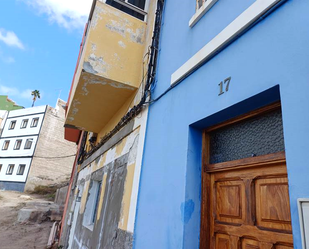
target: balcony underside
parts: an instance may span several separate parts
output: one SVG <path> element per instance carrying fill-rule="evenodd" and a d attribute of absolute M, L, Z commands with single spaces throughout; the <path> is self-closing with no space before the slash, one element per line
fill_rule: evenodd
<path fill-rule="evenodd" d="M 67 119 L 66 117 L 65 127 L 76 128 L 82 130 L 91 131 L 97 133 L 104 127 L 113 116 L 132 95 L 136 92 L 137 88 L 129 85 L 113 81 L 100 76 L 89 73 L 83 70 L 80 75 L 78 84 L 73 97 L 72 102 L 67 113 Z"/>

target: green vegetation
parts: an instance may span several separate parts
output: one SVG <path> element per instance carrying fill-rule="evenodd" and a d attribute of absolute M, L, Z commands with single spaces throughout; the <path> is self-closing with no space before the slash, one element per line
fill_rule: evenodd
<path fill-rule="evenodd" d="M 30 193 L 32 194 L 36 194 L 40 195 L 49 200 L 54 200 L 55 196 L 58 186 L 53 185 L 47 186 L 39 185 L 34 188 L 34 190 Z"/>
<path fill-rule="evenodd" d="M 33 108 L 35 101 L 38 99 L 36 98 L 40 99 L 40 92 L 37 90 L 35 90 L 31 92 L 32 97 L 33 95 L 33 101 L 32 106 Z"/>

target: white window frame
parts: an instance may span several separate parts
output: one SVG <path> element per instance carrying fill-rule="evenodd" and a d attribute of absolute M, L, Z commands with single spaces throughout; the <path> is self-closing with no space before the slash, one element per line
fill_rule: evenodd
<path fill-rule="evenodd" d="M 100 201 L 100 197 L 102 189 L 102 181 L 90 180 L 92 181 L 91 185 L 93 186 L 89 187 L 88 194 L 88 198 L 86 203 L 86 207 L 82 224 L 87 228 L 92 231 L 97 216 L 98 208 L 98 202 Z"/>
<path fill-rule="evenodd" d="M 25 129 L 27 127 L 28 123 L 28 119 L 23 119 L 21 123 L 21 124 L 20 128 L 23 129 Z"/>
<path fill-rule="evenodd" d="M 33 142 L 34 141 L 33 138 L 29 138 L 28 140 L 27 138 L 25 144 L 24 149 L 31 149 Z M 27 145 L 30 143 L 30 146 Z"/>
<path fill-rule="evenodd" d="M 16 175 L 23 175 L 25 171 L 26 165 L 27 164 L 19 164 L 19 166 L 17 170 Z M 20 173 L 21 168 L 22 168 L 22 172 Z"/>
<path fill-rule="evenodd" d="M 116 2 L 137 12 L 140 14 L 144 15 L 145 17 L 147 14 L 148 13 L 144 10 L 128 2 L 128 0 L 122 0 L 124 1 L 118 0 L 113 0 Z M 147 0 L 145 0 L 145 10 L 146 8 Z"/>
<path fill-rule="evenodd" d="M 146 21 L 146 19 L 148 12 L 149 0 L 145 0 L 145 5 L 144 10 L 128 2 L 128 0 L 113 0 L 113 1 L 122 5 L 144 16 L 144 21 Z M 101 0 L 105 3 L 106 3 L 107 0 Z"/>
<path fill-rule="evenodd" d="M 308 212 L 309 198 L 299 198 L 297 199 L 298 207 L 299 219 L 301 235 L 302 243 L 302 248 L 304 249 L 308 249 L 309 247 L 309 232 L 308 227 L 309 227 L 306 222 L 308 222 Z"/>
<path fill-rule="evenodd" d="M 198 6 L 198 0 L 196 0 L 196 12 L 192 17 L 189 22 L 189 27 L 191 27 L 192 28 L 202 17 L 205 14 L 211 9 L 218 0 L 203 0 L 203 3 L 201 7 L 199 9 Z"/>
<path fill-rule="evenodd" d="M 34 118 L 32 119 L 30 127 L 33 128 L 38 126 L 39 121 L 39 117 Z"/>
<path fill-rule="evenodd" d="M 6 175 L 13 175 L 14 170 L 15 166 L 15 164 L 9 164 L 7 168 Z"/>
<path fill-rule="evenodd" d="M 16 150 L 19 150 L 21 148 L 22 140 L 23 139 L 17 139 L 15 142 L 14 148 L 12 149 Z"/>
<path fill-rule="evenodd" d="M 3 144 L 2 150 L 8 150 L 10 144 L 10 140 L 5 140 Z"/>
<path fill-rule="evenodd" d="M 233 21 L 217 35 L 181 66 L 171 75 L 171 85 L 175 85 L 181 82 L 185 78 L 192 73 L 202 65 L 210 60 L 214 56 L 239 37 L 260 20 L 266 15 L 270 13 L 275 8 L 279 6 L 285 0 L 257 0 L 243 12 Z"/>
<path fill-rule="evenodd" d="M 15 129 L 16 124 L 16 120 L 12 120 L 14 121 L 11 121 L 9 125 L 8 130 L 12 130 Z"/>

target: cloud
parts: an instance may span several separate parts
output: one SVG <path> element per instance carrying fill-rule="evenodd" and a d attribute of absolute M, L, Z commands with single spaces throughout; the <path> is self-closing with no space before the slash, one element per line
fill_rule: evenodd
<path fill-rule="evenodd" d="M 21 0 L 31 6 L 41 14 L 47 14 L 48 18 L 51 23 L 56 23 L 60 26 L 65 28 L 69 30 L 83 28 L 86 22 L 91 8 L 92 0 Z"/>
<path fill-rule="evenodd" d="M 15 87 L 9 87 L 4 85 L 0 85 L 0 94 L 3 95 L 8 95 L 9 98 L 14 97 L 25 99 L 33 100 L 31 94 L 32 90 L 28 89 L 26 89 L 22 90 Z"/>
<path fill-rule="evenodd" d="M 0 28 L 0 41 L 3 41 L 6 45 L 19 48 L 20 49 L 24 49 L 24 45 L 23 44 L 14 32 L 10 31 L 6 31 L 5 29 Z"/>

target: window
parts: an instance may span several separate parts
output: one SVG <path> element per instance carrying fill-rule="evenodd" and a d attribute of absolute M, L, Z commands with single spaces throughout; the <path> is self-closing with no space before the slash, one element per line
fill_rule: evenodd
<path fill-rule="evenodd" d="M 95 223 L 95 220 L 97 216 L 97 210 L 100 197 L 101 189 L 102 182 L 100 182 L 102 181 L 98 182 L 96 197 L 96 203 L 95 201 L 94 211 L 92 217 L 92 223 Z"/>
<path fill-rule="evenodd" d="M 25 145 L 24 149 L 31 149 L 31 147 L 33 142 L 33 138 L 29 138 L 31 139 L 27 139 Z"/>
<path fill-rule="evenodd" d="M 28 119 L 24 119 L 25 120 L 22 120 L 21 125 L 20 129 L 21 127 L 21 129 L 26 128 L 28 123 Z"/>
<path fill-rule="evenodd" d="M 205 0 L 197 0 L 197 9 L 199 9 L 200 7 L 202 7 L 203 3 L 205 2 Z M 207 1 L 207 0 L 206 1 Z"/>
<path fill-rule="evenodd" d="M 192 17 L 189 22 L 189 26 L 192 28 L 202 17 L 205 14 L 211 9 L 218 0 L 196 0 L 196 12 Z"/>
<path fill-rule="evenodd" d="M 13 174 L 14 166 L 16 165 L 12 164 L 9 164 L 6 172 L 6 175 L 12 175 Z"/>
<path fill-rule="evenodd" d="M 124 12 L 141 20 L 144 20 L 147 13 L 145 11 L 146 4 L 146 0 L 106 0 L 106 3 Z"/>
<path fill-rule="evenodd" d="M 265 114 L 241 121 L 221 128 L 211 132 L 209 132 L 209 145 L 210 155 L 209 159 L 211 164 L 237 160 L 252 157 L 270 154 L 283 151 L 285 150 L 284 143 L 282 116 L 281 109 L 276 109 Z"/>
<path fill-rule="evenodd" d="M 2 169 L 2 164 L 0 164 L 0 174 Z"/>
<path fill-rule="evenodd" d="M 87 201 L 83 219 L 83 225 L 89 229 L 92 230 L 97 216 L 98 207 L 99 199 L 100 201 L 101 188 L 102 182 L 101 181 L 91 180 L 91 182 L 89 188 Z"/>
<path fill-rule="evenodd" d="M 14 147 L 14 150 L 19 150 L 21 146 L 22 140 L 16 140 Z"/>
<path fill-rule="evenodd" d="M 31 123 L 31 127 L 37 127 L 39 119 L 40 118 L 33 118 Z"/>
<path fill-rule="evenodd" d="M 10 140 L 5 140 L 3 145 L 2 150 L 7 150 L 9 146 Z"/>
<path fill-rule="evenodd" d="M 20 164 L 19 166 L 16 174 L 19 175 L 23 175 L 24 173 L 24 172 L 26 165 L 24 164 Z"/>
<path fill-rule="evenodd" d="M 16 120 L 12 121 L 11 121 L 9 125 L 9 128 L 7 129 L 11 130 L 14 129 L 16 124 Z"/>

